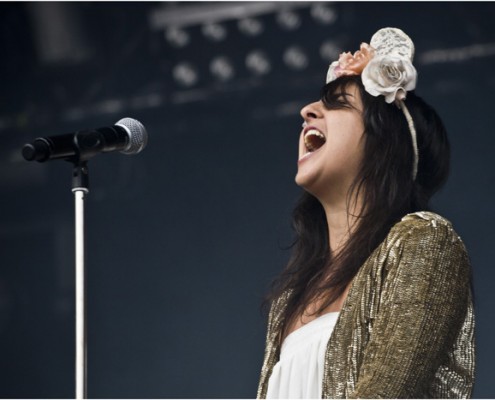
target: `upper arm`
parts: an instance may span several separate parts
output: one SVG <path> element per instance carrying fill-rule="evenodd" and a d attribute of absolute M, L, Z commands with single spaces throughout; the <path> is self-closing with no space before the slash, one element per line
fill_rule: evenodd
<path fill-rule="evenodd" d="M 448 224 L 433 225 L 426 221 L 420 223 L 415 224 L 395 249 L 396 257 L 389 267 L 381 297 L 380 308 L 371 326 L 370 340 L 366 346 L 355 389 L 351 397 L 391 398 L 410 397 L 426 392 L 433 379 L 435 372 L 445 359 L 454 342 L 465 316 L 469 299 L 469 285 L 470 275 L 468 258 L 463 243 Z"/>

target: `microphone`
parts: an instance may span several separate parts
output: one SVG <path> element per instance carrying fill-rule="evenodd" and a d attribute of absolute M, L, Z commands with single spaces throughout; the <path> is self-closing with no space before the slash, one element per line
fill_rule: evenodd
<path fill-rule="evenodd" d="M 124 154 L 136 154 L 143 150 L 147 144 L 148 136 L 146 129 L 139 121 L 131 118 L 123 118 L 114 125 L 110 127 L 104 127 L 91 130 L 84 130 L 71 133 L 54 136 L 37 138 L 31 143 L 25 144 L 22 149 L 22 155 L 28 161 L 33 161 L 44 162 L 49 160 L 64 159 L 70 161 L 85 161 L 99 153 L 103 153 L 115 151 L 119 151 Z"/>

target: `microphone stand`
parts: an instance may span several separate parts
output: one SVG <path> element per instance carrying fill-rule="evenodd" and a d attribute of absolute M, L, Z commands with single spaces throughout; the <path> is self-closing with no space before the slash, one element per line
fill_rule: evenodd
<path fill-rule="evenodd" d="M 75 205 L 75 278 L 76 291 L 75 295 L 76 315 L 76 334 L 75 343 L 76 347 L 75 372 L 76 400 L 87 399 L 87 339 L 86 316 L 86 289 L 85 280 L 86 276 L 85 265 L 85 240 L 84 207 L 85 196 L 89 193 L 89 184 L 88 163 L 89 159 L 98 154 L 101 149 L 102 143 L 97 133 L 92 131 L 81 131 L 74 134 L 73 147 L 76 151 L 75 156 L 66 159 L 74 164 L 72 180 L 72 191 L 74 195 Z"/>
<path fill-rule="evenodd" d="M 85 280 L 86 276 L 85 269 L 85 237 L 84 214 L 84 205 L 85 197 L 89 192 L 89 179 L 87 161 L 82 161 L 78 159 L 74 161 L 72 181 L 72 191 L 74 195 L 75 203 L 75 268 L 76 292 L 75 296 L 76 314 L 76 357 L 75 368 L 76 390 L 76 400 L 87 399 L 87 340 L 86 317 L 86 291 Z"/>
<path fill-rule="evenodd" d="M 145 146 L 147 142 L 147 132 L 140 122 L 129 118 L 123 118 L 112 128 L 100 128 L 96 130 L 79 131 L 73 134 L 69 134 L 37 139 L 32 143 L 25 144 L 22 150 L 23 156 L 27 161 L 37 161 L 42 162 L 52 159 L 63 159 L 73 163 L 72 187 L 75 203 L 75 303 L 76 310 L 75 367 L 75 399 L 80 400 L 87 398 L 87 330 L 86 326 L 85 245 L 84 208 L 85 197 L 89 192 L 88 160 L 99 153 L 119 150 L 123 146 L 122 154 L 134 154 L 140 152 Z"/>

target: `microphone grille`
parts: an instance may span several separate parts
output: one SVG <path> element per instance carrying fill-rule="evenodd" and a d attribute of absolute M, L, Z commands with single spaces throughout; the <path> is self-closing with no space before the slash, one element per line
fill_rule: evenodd
<path fill-rule="evenodd" d="M 115 124 L 124 128 L 128 132 L 129 136 L 129 143 L 126 149 L 121 151 L 121 153 L 126 154 L 136 154 L 143 150 L 147 146 L 148 136 L 146 129 L 139 121 L 131 118 L 123 118 Z"/>

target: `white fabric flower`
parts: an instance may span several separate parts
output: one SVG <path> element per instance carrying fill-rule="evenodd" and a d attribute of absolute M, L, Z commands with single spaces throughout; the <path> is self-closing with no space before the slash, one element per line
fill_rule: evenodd
<path fill-rule="evenodd" d="M 387 103 L 391 103 L 397 101 L 405 99 L 407 91 L 413 90 L 416 86 L 417 76 L 417 72 L 411 62 L 408 58 L 400 57 L 393 55 L 375 55 L 366 66 L 362 73 L 362 82 L 367 92 L 374 96 L 384 95 Z"/>
<path fill-rule="evenodd" d="M 339 66 L 339 61 L 335 61 L 331 63 L 328 70 L 326 79 L 326 83 L 328 83 L 335 80 L 338 76 L 335 72 L 336 68 L 340 67 Z"/>

